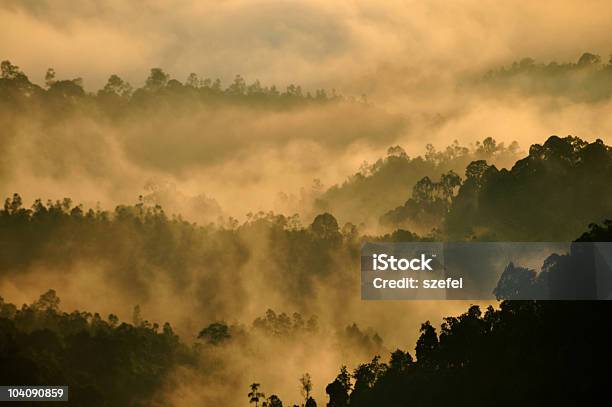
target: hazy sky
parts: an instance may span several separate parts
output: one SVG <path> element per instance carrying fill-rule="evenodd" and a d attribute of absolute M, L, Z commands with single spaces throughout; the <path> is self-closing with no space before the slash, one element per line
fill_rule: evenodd
<path fill-rule="evenodd" d="M 9 59 L 30 74 L 35 81 L 41 81 L 47 67 L 55 67 L 59 77 L 84 77 L 86 88 L 93 90 L 101 87 L 110 73 L 117 73 L 137 85 L 141 84 L 149 67 L 161 66 L 181 81 L 191 72 L 229 80 L 238 72 L 250 80 L 258 78 L 265 83 L 300 83 L 310 87 L 335 87 L 350 93 L 382 91 L 385 86 L 414 86 L 433 78 L 440 82 L 440 71 L 451 73 L 505 63 L 526 55 L 541 59 L 575 60 L 584 50 L 599 53 L 606 59 L 611 50 L 609 32 L 612 9 L 607 1 L 570 1 L 528 1 L 502 2 L 489 0 L 373 1 L 368 0 L 306 1 L 261 1 L 257 0 L 171 1 L 162 0 L 145 2 L 70 0 L 27 1 L 5 0 L 0 3 L 0 21 L 4 29 L 0 41 L 1 57 Z"/>

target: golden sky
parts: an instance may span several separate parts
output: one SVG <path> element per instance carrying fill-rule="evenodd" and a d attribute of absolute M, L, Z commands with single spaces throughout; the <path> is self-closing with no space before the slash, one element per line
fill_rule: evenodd
<path fill-rule="evenodd" d="M 250 80 L 282 84 L 297 82 L 307 86 L 335 87 L 350 92 L 372 94 L 400 86 L 421 86 L 433 76 L 439 81 L 441 73 L 448 74 L 507 63 L 523 56 L 531 56 L 539 60 L 575 60 L 584 50 L 602 54 L 605 60 L 612 49 L 609 32 L 612 10 L 608 1 L 503 1 L 484 0 L 376 1 L 366 0 L 262 1 L 258 0 L 170 1 L 163 0 L 144 2 L 79 0 L 18 1 L 6 0 L 0 3 L 0 22 L 4 28 L 0 43 L 3 59 L 9 59 L 30 74 L 34 80 L 41 81 L 47 67 L 53 66 L 61 77 L 84 77 L 86 89 L 100 88 L 111 73 L 116 73 L 139 86 L 150 67 L 161 66 L 179 80 L 184 80 L 190 72 L 230 80 L 238 72 Z"/>

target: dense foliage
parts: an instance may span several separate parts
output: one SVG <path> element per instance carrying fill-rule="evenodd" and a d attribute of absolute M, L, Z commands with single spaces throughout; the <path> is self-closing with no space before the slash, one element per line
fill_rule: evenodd
<path fill-rule="evenodd" d="M 356 223 L 362 222 L 376 224 L 380 215 L 405 201 L 406 194 L 421 178 L 434 179 L 450 171 L 461 171 L 471 162 L 477 160 L 487 160 L 501 166 L 510 166 L 518 157 L 519 147 L 516 142 L 506 146 L 489 137 L 471 147 L 462 146 L 457 141 L 438 152 L 433 145 L 428 144 L 424 156 L 409 157 L 400 146 L 389 147 L 387 156 L 370 165 L 364 163 L 360 171 L 341 184 L 333 186 L 319 195 L 315 207 L 321 211 L 329 211 L 344 220 Z M 419 224 L 413 223 L 406 225 L 400 222 L 406 218 L 396 219 L 391 216 L 392 219 L 383 220 L 383 224 L 409 226 L 422 230 L 427 229 L 428 223 Z"/>
<path fill-rule="evenodd" d="M 472 236 L 480 239 L 518 241 L 569 241 L 580 233 L 592 222 L 601 222 L 612 214 L 612 194 L 608 193 L 608 187 L 612 182 L 612 149 L 600 140 L 589 143 L 577 137 L 570 136 L 563 138 L 552 136 L 543 145 L 535 144 L 531 146 L 528 156 L 518 161 L 511 170 L 499 169 L 482 161 L 471 163 L 466 170 L 466 178 L 453 201 L 446 219 L 446 228 L 450 239 L 456 239 Z"/>
<path fill-rule="evenodd" d="M 531 146 L 527 157 L 519 160 L 509 169 L 500 169 L 484 160 L 473 161 L 467 165 L 463 180 L 454 171 L 443 174 L 437 182 L 426 176 L 416 183 L 412 189 L 412 197 L 403 205 L 383 215 L 380 222 L 396 228 L 403 226 L 437 228 L 436 233 L 440 238 L 454 240 L 475 239 L 489 241 L 568 241 L 578 234 L 594 221 L 601 222 L 612 213 L 612 194 L 606 192 L 612 181 L 612 149 L 600 140 L 590 143 L 577 137 L 568 136 L 564 138 L 552 136 L 543 145 L 535 144 Z"/>
<path fill-rule="evenodd" d="M 49 290 L 34 303 L 18 309 L 15 305 L 0 300 L 0 382 L 12 385 L 69 385 L 70 401 L 75 405 L 101 406 L 116 405 L 147 405 L 162 387 L 167 376 L 176 366 L 193 364 L 194 356 L 185 345 L 181 344 L 168 322 L 162 328 L 145 320 L 137 325 L 122 323 L 112 314 L 106 319 L 97 314 L 75 311 L 69 314 L 60 311 L 58 298 L 53 290 Z"/>
<path fill-rule="evenodd" d="M 141 202 L 133 206 L 119 206 L 113 212 L 86 210 L 68 200 L 44 203 L 38 200 L 30 208 L 24 207 L 21 197 L 15 193 L 0 211 L 0 243 L 6 250 L 0 251 L 0 277 L 15 277 L 35 271 L 36 264 L 44 263 L 48 271 L 60 270 L 65 277 L 76 271 L 78 264 L 102 265 L 103 279 L 117 297 L 130 299 L 132 305 L 154 300 L 154 280 L 163 279 L 166 290 L 180 295 L 195 295 L 197 311 L 215 318 L 228 318 L 245 308 L 251 295 L 258 295 L 247 288 L 258 278 L 268 278 L 270 286 L 278 289 L 281 296 L 302 310 L 312 306 L 309 300 L 318 296 L 313 287 L 323 279 L 353 280 L 350 270 L 359 247 L 356 228 L 350 224 L 341 229 L 332 215 L 324 214 L 317 216 L 309 226 L 302 227 L 298 218 L 262 213 L 250 215 L 247 221 L 240 225 L 230 218 L 224 226 L 199 226 L 177 218 L 169 218 L 159 206 L 147 206 Z M 243 295 L 227 298 L 222 294 L 239 291 Z M 337 286 L 338 291 L 347 290 L 347 286 Z"/>
<path fill-rule="evenodd" d="M 456 317 L 446 317 L 439 332 L 428 322 L 421 325 L 421 335 L 415 346 L 416 361 L 407 351 L 395 350 L 386 364 L 377 356 L 370 362 L 358 366 L 351 375 L 345 370 L 341 371 L 337 379 L 327 386 L 330 407 L 357 406 L 443 406 L 447 405 L 470 406 L 510 405 L 588 404 L 604 393 L 597 371 L 605 371 L 610 361 L 610 353 L 596 351 L 605 348 L 612 338 L 607 330 L 601 331 L 592 328 L 607 324 L 608 303 L 569 302 L 504 301 L 497 310 L 489 306 L 484 315 L 478 306 L 473 306 L 465 313 Z"/>

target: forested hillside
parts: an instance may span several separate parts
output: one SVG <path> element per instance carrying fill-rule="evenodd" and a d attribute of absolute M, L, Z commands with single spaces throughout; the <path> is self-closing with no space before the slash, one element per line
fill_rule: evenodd
<path fill-rule="evenodd" d="M 473 161 L 466 167 L 464 176 L 451 172 L 441 175 L 439 182 L 426 176 L 417 182 L 412 191 L 412 197 L 403 205 L 385 214 L 380 220 L 385 224 L 396 227 L 424 224 L 437 229 L 437 233 L 449 240 L 477 239 L 487 241 L 566 241 L 577 235 L 588 223 L 604 221 L 612 211 L 612 195 L 606 191 L 612 181 L 612 149 L 600 140 L 590 143 L 577 137 L 568 136 L 564 138 L 552 136 L 543 145 L 535 144 L 530 147 L 528 156 L 519 160 L 509 169 L 500 169 L 484 160 Z"/>
<path fill-rule="evenodd" d="M 146 321 L 135 325 L 119 322 L 117 316 L 112 314 L 105 318 L 96 313 L 74 311 L 69 313 L 61 312 L 59 307 L 60 301 L 54 290 L 49 290 L 32 304 L 19 308 L 0 299 L 0 358 L 3 368 L 0 373 L 0 379 L 3 383 L 37 385 L 69 385 L 70 402 L 76 405 L 148 405 L 158 390 L 165 385 L 165 381 L 172 370 L 181 365 L 189 366 L 195 362 L 195 354 L 186 345 L 181 343 L 167 322 L 163 327 Z"/>
<path fill-rule="evenodd" d="M 537 403 L 564 402 L 580 403 L 595 399 L 602 391 L 596 368 L 604 369 L 611 360 L 595 351 L 606 346 L 610 339 L 608 332 L 592 328 L 606 324 L 607 302 L 503 301 L 497 310 L 490 305 L 484 313 L 474 304 L 462 315 L 446 317 L 439 331 L 427 320 L 421 325 L 419 338 L 413 350 L 394 350 L 387 361 L 379 356 L 350 370 L 343 366 L 336 378 L 324 388 L 329 398 L 327 405 L 336 407 L 355 406 L 441 405 L 451 403 L 462 405 L 510 405 L 527 400 Z M 321 333 L 315 318 L 304 319 L 300 314 L 289 316 L 269 310 L 265 316 L 255 319 L 250 327 L 213 323 L 201 330 L 194 345 L 190 346 L 181 341 L 167 322 L 163 327 L 143 319 L 137 307 L 131 324 L 120 322 L 115 314 L 103 319 L 98 313 L 80 312 L 65 313 L 60 310 L 60 300 L 52 289 L 33 303 L 19 308 L 0 299 L 0 353 L 3 363 L 2 380 L 16 384 L 69 384 L 72 401 L 77 405 L 156 405 L 163 402 L 177 380 L 206 380 L 207 375 L 219 375 L 218 369 L 211 366 L 232 358 L 231 353 L 242 347 L 252 348 L 256 337 L 280 346 L 306 340 Z M 337 338 L 345 345 L 367 347 L 367 353 L 382 355 L 381 338 L 360 332 L 354 324 Z M 603 225 L 594 224 L 578 241 L 612 241 L 612 222 L 608 221 Z M 256 399 L 278 407 L 282 401 L 275 393 L 265 394 L 256 382 Z M 305 405 L 314 405 L 315 400 L 308 395 Z M 473 382 L 481 383 L 480 389 L 474 388 Z M 246 402 L 247 387 L 242 390 Z M 213 400 L 223 400 L 223 395 L 219 395 Z M 177 369 L 184 372 L 176 377 Z"/>
<path fill-rule="evenodd" d="M 519 156 L 519 145 L 515 142 L 507 146 L 489 137 L 471 147 L 462 146 L 457 141 L 438 152 L 433 145 L 428 144 L 424 156 L 409 157 L 402 147 L 398 146 L 388 148 L 387 157 L 379 159 L 372 165 L 364 165 L 359 172 L 353 175 L 340 185 L 334 185 L 318 196 L 315 202 L 315 209 L 333 213 L 345 220 L 356 223 L 377 224 L 379 216 L 405 200 L 406 193 L 423 177 L 436 178 L 450 171 L 461 172 L 472 161 L 485 160 L 503 167 L 512 165 Z M 428 232 L 427 223 L 422 225 L 412 224 L 420 232 Z"/>
<path fill-rule="evenodd" d="M 446 317 L 438 331 L 428 320 L 420 326 L 420 336 L 413 349 L 392 351 L 387 362 L 379 356 L 350 370 L 343 366 L 335 380 L 326 386 L 329 407 L 362 406 L 416 406 L 447 405 L 474 406 L 567 403 L 574 405 L 594 402 L 605 395 L 604 379 L 596 372 L 605 371 L 611 360 L 609 353 L 602 351 L 612 338 L 609 330 L 595 328 L 606 326 L 610 309 L 609 301 L 502 301 L 497 309 L 489 305 L 484 314 L 478 305 L 473 305 L 462 315 Z M 612 221 L 608 220 L 602 225 L 594 224 L 577 240 L 581 242 L 612 242 Z"/>

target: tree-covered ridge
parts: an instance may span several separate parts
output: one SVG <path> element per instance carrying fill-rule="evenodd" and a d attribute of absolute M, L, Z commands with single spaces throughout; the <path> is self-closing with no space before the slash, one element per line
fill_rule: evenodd
<path fill-rule="evenodd" d="M 313 93 L 303 90 L 301 86 L 290 84 L 283 91 L 274 86 L 264 86 L 257 80 L 248 84 L 242 76 L 236 75 L 232 83 L 224 86 L 220 79 L 202 78 L 195 73 L 191 73 L 184 82 L 172 78 L 160 68 L 152 68 L 142 87 L 136 88 L 115 74 L 111 75 L 103 88 L 94 93 L 84 91 L 82 79 L 57 79 L 55 70 L 51 68 L 47 71 L 43 87 L 30 81 L 27 75 L 6 59 L 1 64 L 0 89 L 0 101 L 6 102 L 37 103 L 87 101 L 98 105 L 110 112 L 118 113 L 129 106 L 142 107 L 149 105 L 189 103 L 220 104 L 241 104 L 249 106 L 288 107 L 312 103 L 348 100 L 333 90 L 318 89 Z"/>
<path fill-rule="evenodd" d="M 443 174 L 437 182 L 426 176 L 414 185 L 411 198 L 403 205 L 387 213 L 381 219 L 382 223 L 396 227 L 424 224 L 437 229 L 436 234 L 451 240 L 477 239 L 482 240 L 534 241 L 567 241 L 594 221 L 602 222 L 612 211 L 612 194 L 609 190 L 612 180 L 612 149 L 599 140 L 589 143 L 577 137 L 570 136 L 563 138 L 552 136 L 543 145 L 535 144 L 530 147 L 529 155 L 515 163 L 510 170 L 498 168 L 481 159 L 467 164 L 463 180 L 454 171 Z"/>
<path fill-rule="evenodd" d="M 283 92 L 272 86 L 263 86 L 257 82 L 249 84 L 240 75 L 227 87 L 216 81 L 201 80 L 193 76 L 185 84 L 171 78 L 161 69 L 152 69 L 142 87 L 135 89 L 116 75 L 97 93 L 86 92 L 78 79 L 59 79 L 54 71 L 49 71 L 45 85 L 36 85 L 17 67 L 5 60 L 0 78 L 0 148 L 7 152 L 0 160 L 0 180 L 18 184 L 25 176 L 43 184 L 49 177 L 55 182 L 72 184 L 77 173 L 80 183 L 89 185 L 105 198 L 120 195 L 113 203 L 124 202 L 133 191 L 140 191 L 150 181 L 162 185 L 166 180 L 177 183 L 189 174 L 189 178 L 210 184 L 211 173 L 223 164 L 240 174 L 252 174 L 266 186 L 265 193 L 273 197 L 279 190 L 267 191 L 277 178 L 267 166 L 260 166 L 258 160 L 273 156 L 273 165 L 284 168 L 291 159 L 285 157 L 314 146 L 318 147 L 301 166 L 292 170 L 287 177 L 304 175 L 303 165 L 309 168 L 311 162 L 320 165 L 343 151 L 346 146 L 363 139 L 389 143 L 405 125 L 405 118 L 359 99 L 341 96 L 332 91 L 320 90 L 313 94 L 291 84 Z M 213 187 L 197 191 L 198 195 L 216 199 L 226 190 L 212 181 Z M 230 175 L 226 188 L 233 192 L 242 186 L 240 175 Z M 240 216 L 252 208 L 242 208 L 233 213 Z M 182 213 L 197 209 L 167 208 Z M 72 196 L 88 188 L 82 185 Z M 233 205 L 225 203 L 223 209 Z M 14 191 L 4 190 L 5 195 Z"/>
<path fill-rule="evenodd" d="M 577 405 L 594 401 L 605 394 L 605 387 L 597 376 L 599 371 L 606 371 L 610 362 L 610 354 L 604 350 L 612 337 L 608 329 L 594 329 L 606 325 L 610 307 L 608 301 L 520 301 L 504 300 L 497 309 L 489 305 L 484 314 L 478 305 L 470 306 L 466 312 L 455 317 L 445 317 L 439 331 L 428 321 L 421 325 L 420 334 L 414 348 L 414 357 L 407 351 L 398 349 L 391 353 L 386 363 L 377 355 L 370 362 L 359 364 L 352 372 L 342 365 L 338 376 L 324 388 L 328 396 L 327 407 L 370 406 L 443 406 L 538 405 L 555 403 Z M 607 220 L 602 224 L 591 224 L 588 231 L 581 235 L 577 242 L 612 242 L 612 221 Z M 560 270 L 549 270 L 549 274 L 555 274 Z M 572 272 L 581 273 L 579 267 Z"/>
<path fill-rule="evenodd" d="M 609 189 L 612 182 L 612 149 L 599 140 L 589 143 L 577 137 L 570 136 L 563 138 L 552 136 L 543 145 L 533 144 L 527 157 L 518 161 L 510 170 L 498 169 L 483 162 L 473 162 L 466 170 L 466 178 L 451 206 L 446 221 L 447 234 L 453 239 L 472 235 L 477 237 L 513 241 L 546 241 L 552 238 L 559 241 L 569 240 L 580 233 L 590 223 L 604 221 L 612 211 L 612 194 Z"/>
<path fill-rule="evenodd" d="M 229 218 L 224 225 L 199 226 L 176 217 L 169 218 L 160 206 L 147 206 L 141 202 L 132 206 L 119 206 L 112 212 L 82 208 L 68 200 L 44 203 L 38 199 L 30 208 L 24 206 L 20 196 L 15 194 L 0 211 L 0 245 L 7 249 L 0 252 L 0 276 L 16 276 L 29 273 L 38 262 L 43 262 L 49 270 L 61 270 L 67 276 L 79 262 L 104 264 L 102 275 L 107 283 L 115 289 L 117 297 L 136 298 L 138 302 L 153 301 L 153 281 L 163 277 L 166 290 L 179 295 L 193 295 L 196 299 L 198 310 L 204 314 L 227 318 L 231 310 L 241 310 L 249 301 L 249 284 L 255 279 L 267 279 L 282 297 L 299 307 L 308 307 L 309 295 L 316 296 L 314 288 L 318 281 L 329 279 L 353 281 L 351 260 L 359 248 L 358 235 L 355 227 L 349 224 L 341 228 L 331 214 L 320 214 L 307 226 L 302 226 L 297 216 L 289 217 L 267 213 L 251 214 L 243 224 Z M 229 292 L 241 292 L 241 296 L 223 296 Z M 340 292 L 349 288 L 338 286 Z"/>
<path fill-rule="evenodd" d="M 352 371 L 343 365 L 336 378 L 325 386 L 328 407 L 369 406 L 484 406 L 547 405 L 552 403 L 578 405 L 591 403 L 605 394 L 604 377 L 598 375 L 608 367 L 611 361 L 609 352 L 605 351 L 612 336 L 606 326 L 610 310 L 609 301 L 527 301 L 505 300 L 496 308 L 488 306 L 484 314 L 478 305 L 471 305 L 464 314 L 446 317 L 438 330 L 428 320 L 420 326 L 420 335 L 412 351 L 398 349 L 390 353 L 388 362 L 376 355 L 370 362 L 358 364 Z M 602 224 L 591 224 L 588 231 L 581 235 L 577 242 L 612 241 L 612 221 L 607 220 Z"/>
<path fill-rule="evenodd" d="M 518 91 L 523 96 L 544 95 L 558 97 L 564 97 L 576 102 L 594 102 L 608 100 L 612 94 L 612 59 L 605 63 L 599 55 L 585 52 L 576 62 L 562 63 L 555 62 L 545 63 L 537 63 L 533 58 L 525 58 L 508 66 L 489 71 L 484 77 L 479 79 L 476 83 L 497 94 L 502 91 L 506 94 L 514 90 Z"/>
<path fill-rule="evenodd" d="M 498 406 L 566 404 L 575 405 L 592 403 L 605 394 L 604 378 L 598 375 L 610 366 L 610 353 L 605 350 L 612 337 L 610 330 L 606 328 L 610 307 L 610 301 L 517 301 L 507 300 L 500 303 L 498 310 L 489 305 L 484 313 L 475 304 L 458 317 L 445 317 L 439 331 L 428 321 L 421 325 L 420 334 L 414 348 L 414 358 L 409 352 L 398 349 L 391 353 L 387 363 L 377 355 L 369 362 L 360 364 L 351 372 L 343 365 L 338 375 L 325 389 L 329 399 L 326 405 L 330 407 L 367 406 Z M 612 221 L 607 220 L 602 224 L 591 224 L 588 230 L 576 242 L 612 242 Z M 580 273 L 580 266 L 572 272 Z M 550 275 L 560 270 L 549 270 Z"/>
<path fill-rule="evenodd" d="M 194 380 L 220 374 L 233 382 L 241 379 L 230 362 L 234 358 L 248 358 L 254 361 L 266 358 L 262 346 L 274 346 L 277 351 L 290 353 L 294 347 L 311 341 L 317 343 L 320 332 L 315 315 L 307 318 L 296 312 L 290 316 L 270 310 L 247 326 L 240 324 L 211 323 L 200 331 L 196 338 L 179 338 L 168 322 L 162 327 L 143 318 L 139 306 L 135 307 L 131 323 L 123 322 L 113 313 L 104 318 L 97 313 L 75 311 L 68 313 L 61 310 L 60 299 L 52 288 L 31 304 L 25 304 L 20 308 L 0 298 L 0 358 L 3 368 L 0 374 L 2 382 L 14 385 L 57 385 L 70 386 L 70 403 L 80 406 L 131 405 L 137 406 L 164 405 L 164 397 L 176 383 L 178 371 Z M 337 343 L 363 356 L 386 352 L 381 339 L 376 333 L 367 333 L 353 324 L 335 332 Z M 300 380 L 302 388 L 311 390 L 313 385 L 306 373 Z M 281 402 L 277 395 L 265 398 L 263 393 L 258 396 L 266 403 Z M 218 399 L 236 400 L 221 394 Z"/>
<path fill-rule="evenodd" d="M 460 172 L 471 162 L 477 160 L 487 160 L 501 166 L 511 166 L 519 156 L 519 147 L 516 141 L 507 146 L 488 137 L 472 146 L 463 146 L 456 140 L 450 145 L 439 151 L 431 144 L 427 144 L 424 156 L 409 157 L 401 146 L 390 147 L 385 158 L 378 159 L 374 164 L 364 163 L 360 170 L 341 184 L 333 186 L 325 191 L 316 199 L 315 208 L 319 211 L 329 211 L 341 219 L 358 224 L 362 222 L 376 225 L 379 216 L 406 200 L 405 193 L 414 187 L 416 183 L 424 177 L 437 178 L 450 171 Z M 412 225 L 420 232 L 430 230 L 420 225 Z"/>
<path fill-rule="evenodd" d="M 144 321 L 136 325 L 120 322 L 113 313 L 104 319 L 97 313 L 75 311 L 71 313 L 62 312 L 59 307 L 60 300 L 54 290 L 49 290 L 31 305 L 23 305 L 20 309 L 0 298 L 0 360 L 3 367 L 0 371 L 0 382 L 15 385 L 69 385 L 71 404 L 84 406 L 133 405 L 150 405 L 156 394 L 164 386 L 168 374 L 178 366 L 189 366 L 195 362 L 195 354 L 181 342 L 168 323 L 161 326 Z"/>
<path fill-rule="evenodd" d="M 609 353 L 604 350 L 611 338 L 607 330 L 603 332 L 592 328 L 605 325 L 609 311 L 608 303 L 525 301 L 503 301 L 498 309 L 489 306 L 483 314 L 478 306 L 473 306 L 459 316 L 445 318 L 439 332 L 428 321 L 421 325 L 421 335 L 414 348 L 416 360 L 407 352 L 399 349 L 392 353 L 388 362 L 382 362 L 378 356 L 368 363 L 360 364 L 351 374 L 344 368 L 335 380 L 326 387 L 330 407 L 363 406 L 438 406 L 457 405 L 464 406 L 569 404 L 573 405 L 588 404 L 604 393 L 596 372 L 608 369 Z"/>

